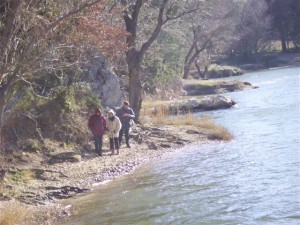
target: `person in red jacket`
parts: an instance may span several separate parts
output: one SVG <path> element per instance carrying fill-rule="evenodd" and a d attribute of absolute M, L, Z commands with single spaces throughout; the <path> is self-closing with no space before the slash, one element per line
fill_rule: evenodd
<path fill-rule="evenodd" d="M 102 156 L 102 142 L 103 136 L 107 128 L 106 121 L 104 117 L 102 116 L 101 112 L 102 111 L 98 108 L 95 109 L 95 114 L 91 115 L 88 122 L 88 126 L 92 133 L 94 137 L 95 145 L 96 152 L 101 156 Z"/>

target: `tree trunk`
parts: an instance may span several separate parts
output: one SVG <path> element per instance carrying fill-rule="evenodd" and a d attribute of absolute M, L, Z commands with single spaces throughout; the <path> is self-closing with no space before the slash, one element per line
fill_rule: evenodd
<path fill-rule="evenodd" d="M 280 36 L 281 42 L 282 52 L 287 52 L 287 48 L 286 37 L 285 32 L 283 27 L 280 31 Z"/>
<path fill-rule="evenodd" d="M 3 115 L 4 117 L 4 110 L 6 102 L 5 99 L 5 92 L 3 88 L 1 89 L 0 87 L 0 151 L 4 143 L 3 142 L 2 132 L 2 128 L 4 124 Z"/>
<path fill-rule="evenodd" d="M 16 76 L 18 69 L 16 69 L 13 74 L 7 81 L 5 84 L 4 82 L 0 88 L 0 149 L 2 144 L 3 146 L 3 140 L 2 131 L 4 124 L 4 113 L 6 105 L 9 100 L 8 96 L 7 94 L 12 86 L 15 82 L 17 78 Z"/>
<path fill-rule="evenodd" d="M 198 60 L 196 60 L 195 63 L 195 65 L 197 69 L 199 75 L 204 81 L 206 78 L 206 74 L 208 71 L 208 67 L 206 64 L 205 67 L 204 71 L 202 74 L 200 67 L 199 63 L 198 65 Z"/>
<path fill-rule="evenodd" d="M 190 64 L 186 64 L 184 67 L 183 79 L 188 79 L 188 77 L 190 70 Z"/>
<path fill-rule="evenodd" d="M 196 41 L 194 41 L 192 45 L 189 50 L 189 51 L 185 57 L 184 66 L 183 73 L 183 77 L 181 78 L 185 79 L 188 79 L 188 77 L 190 69 L 190 59 L 192 56 L 194 50 L 196 46 Z"/>
<path fill-rule="evenodd" d="M 142 97 L 143 89 L 140 76 L 140 72 L 143 59 L 143 55 L 140 54 L 135 48 L 131 48 L 126 54 L 126 60 L 128 68 L 129 82 L 129 102 L 135 114 L 135 121 L 139 123 L 139 117 L 141 109 L 142 101 Z"/>
<path fill-rule="evenodd" d="M 191 65 L 196 59 L 199 55 L 205 48 L 206 47 L 204 47 L 200 49 L 196 49 L 193 55 L 191 54 L 189 54 L 189 58 L 187 55 L 185 62 L 184 68 L 184 72 L 183 79 L 187 79 L 189 74 Z"/>
<path fill-rule="evenodd" d="M 143 88 L 141 82 L 140 75 L 139 77 L 140 70 L 139 66 L 134 67 L 136 68 L 129 68 L 129 87 L 130 85 L 129 94 L 129 100 L 131 107 L 134 111 L 136 120 L 136 122 L 139 122 L 140 112 L 141 111 L 142 99 Z"/>
<path fill-rule="evenodd" d="M 282 52 L 287 52 L 287 47 L 286 42 L 284 38 L 281 38 L 281 40 Z"/>

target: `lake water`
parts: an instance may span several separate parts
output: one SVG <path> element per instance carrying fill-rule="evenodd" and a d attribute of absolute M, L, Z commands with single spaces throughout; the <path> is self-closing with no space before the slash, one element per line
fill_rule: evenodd
<path fill-rule="evenodd" d="M 250 82 L 260 88 L 246 91 L 226 94 L 233 97 L 238 103 L 237 107 L 231 109 L 207 112 L 198 114 L 209 114 L 218 122 L 228 128 L 235 136 L 233 142 L 190 146 L 162 158 L 154 162 L 138 168 L 134 173 L 100 186 L 93 192 L 84 196 L 80 196 L 71 201 L 79 208 L 79 215 L 66 224 L 79 225 L 118 224 L 124 225 L 181 224 L 209 225 L 226 224 L 230 225 L 239 224 L 268 224 L 273 225 L 292 224 L 300 224 L 300 68 L 286 68 L 246 74 L 236 79 Z"/>

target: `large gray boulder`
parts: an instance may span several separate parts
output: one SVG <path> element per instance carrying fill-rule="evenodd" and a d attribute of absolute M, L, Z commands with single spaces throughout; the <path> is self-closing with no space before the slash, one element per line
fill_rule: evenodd
<path fill-rule="evenodd" d="M 201 99 L 193 98 L 186 100 L 176 102 L 176 101 L 171 103 L 168 107 L 170 114 L 182 113 L 198 111 L 215 110 L 220 109 L 224 109 L 229 108 L 236 104 L 234 100 L 229 97 L 220 95 L 216 95 L 212 96 L 213 95 L 209 96 L 205 96 L 205 97 Z"/>
<path fill-rule="evenodd" d="M 92 91 L 95 95 L 99 96 L 103 105 L 106 107 L 113 107 L 120 106 L 124 98 L 117 75 L 113 73 L 110 67 L 108 62 L 104 56 L 97 56 L 90 60 L 90 63 L 87 70 L 87 73 L 84 80 L 90 83 Z"/>
<path fill-rule="evenodd" d="M 199 80 L 201 81 L 193 80 L 185 80 L 183 81 L 184 85 L 184 89 L 187 93 L 188 96 L 208 95 L 215 94 L 219 94 L 229 92 L 234 92 L 244 90 L 251 89 L 255 88 L 249 82 L 245 82 L 236 80 L 230 80 L 226 81 L 222 80 Z"/>
<path fill-rule="evenodd" d="M 204 110 L 209 110 L 220 109 L 229 108 L 236 104 L 235 101 L 228 97 L 226 96 L 219 95 L 215 96 L 208 96 L 203 99 L 199 102 L 198 108 L 200 108 Z"/>

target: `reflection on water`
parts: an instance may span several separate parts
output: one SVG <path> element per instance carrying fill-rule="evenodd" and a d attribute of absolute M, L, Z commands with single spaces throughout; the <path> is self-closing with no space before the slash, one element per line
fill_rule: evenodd
<path fill-rule="evenodd" d="M 238 78 L 253 83 L 261 88 L 252 90 L 229 94 L 239 103 L 235 109 L 211 112 L 205 114 L 211 114 L 217 121 L 230 129 L 235 136 L 235 140 L 228 143 L 222 143 L 210 145 L 201 145 L 185 148 L 156 162 L 137 169 L 134 173 L 100 186 L 96 191 L 85 196 L 78 197 L 71 202 L 79 207 L 80 215 L 67 224 L 89 225 L 108 224 L 227 224 L 300 224 L 300 136 L 300 84 L 300 68 L 290 68 L 249 74 Z"/>

